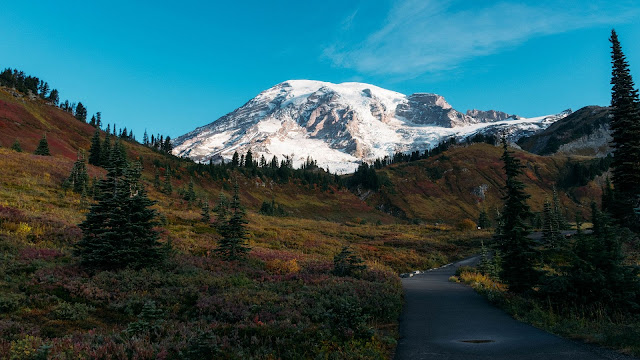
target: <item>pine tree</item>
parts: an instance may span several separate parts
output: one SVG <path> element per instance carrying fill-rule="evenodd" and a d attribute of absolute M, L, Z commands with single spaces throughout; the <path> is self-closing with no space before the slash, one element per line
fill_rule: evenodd
<path fill-rule="evenodd" d="M 246 243 L 247 237 L 245 213 L 241 206 L 239 198 L 239 187 L 237 181 L 234 185 L 234 194 L 230 203 L 228 213 L 228 222 L 219 224 L 218 227 L 221 237 L 218 242 L 218 246 L 215 251 L 225 260 L 235 260 L 242 259 L 251 250 Z"/>
<path fill-rule="evenodd" d="M 154 179 L 153 183 L 156 190 L 160 190 L 161 186 L 159 172 L 157 168 L 155 168 Z"/>
<path fill-rule="evenodd" d="M 110 270 L 128 267 L 139 268 L 161 262 L 166 254 L 158 240 L 158 233 L 153 229 L 156 225 L 156 211 L 150 208 L 155 203 L 149 200 L 144 189 L 140 183 L 141 167 L 137 165 L 126 166 L 122 169 L 115 165 L 109 167 L 106 179 L 100 181 L 97 186 L 96 203 L 92 205 L 86 219 L 79 226 L 83 232 L 83 239 L 75 246 L 75 254 L 80 257 L 81 264 L 91 269 L 99 269 Z"/>
<path fill-rule="evenodd" d="M 143 135 L 143 145 L 148 146 L 149 146 L 149 139 L 148 134 L 146 128 Z"/>
<path fill-rule="evenodd" d="M 59 102 L 59 93 L 57 89 L 53 89 L 50 93 L 47 99 L 49 99 L 47 100 L 57 106 Z"/>
<path fill-rule="evenodd" d="M 86 122 L 87 114 L 87 110 L 80 101 L 77 105 L 76 107 L 75 114 L 76 119 L 83 122 Z"/>
<path fill-rule="evenodd" d="M 169 195 L 173 192 L 173 190 L 171 182 L 171 173 L 169 167 L 167 165 L 166 169 L 162 192 L 166 194 Z"/>
<path fill-rule="evenodd" d="M 610 39 L 612 51 L 612 96 L 611 100 L 612 114 L 610 125 L 613 140 L 612 145 L 614 155 L 612 165 L 612 179 L 615 193 L 616 205 L 611 208 L 612 214 L 620 224 L 632 228 L 639 229 L 638 218 L 633 209 L 640 206 L 640 150 L 640 102 L 638 91 L 635 87 L 630 71 L 615 30 L 612 30 Z"/>
<path fill-rule="evenodd" d="M 77 159 L 73 166 L 69 178 L 65 181 L 67 181 L 69 187 L 75 192 L 79 194 L 84 194 L 86 195 L 89 184 L 89 177 L 87 171 L 84 152 L 80 151 L 78 155 Z"/>
<path fill-rule="evenodd" d="M 201 221 L 205 223 L 206 224 L 210 224 L 211 219 L 210 216 L 210 212 L 209 201 L 207 200 L 205 200 L 203 205 L 202 208 L 201 217 Z"/>
<path fill-rule="evenodd" d="M 102 125 L 101 116 L 101 112 L 97 112 L 96 115 L 96 126 L 99 130 L 100 129 Z"/>
<path fill-rule="evenodd" d="M 332 273 L 337 276 L 356 276 L 362 271 L 366 269 L 366 266 L 361 258 L 355 254 L 348 246 L 344 246 L 340 252 L 334 256 L 334 268 Z"/>
<path fill-rule="evenodd" d="M 569 225 L 564 215 L 563 216 L 563 211 L 562 206 L 560 202 L 556 187 L 553 185 L 552 201 L 554 220 L 557 223 L 558 231 L 565 230 L 569 229 Z"/>
<path fill-rule="evenodd" d="M 555 212 L 554 208 L 547 198 L 544 203 L 543 218 L 542 236 L 543 242 L 546 247 L 550 249 L 555 249 L 559 247 L 560 243 L 560 239 L 559 226 Z"/>
<path fill-rule="evenodd" d="M 232 156 L 231 165 L 233 167 L 238 167 L 239 165 L 239 155 L 236 150 Z"/>
<path fill-rule="evenodd" d="M 167 153 L 171 154 L 173 148 L 172 145 L 170 136 L 167 136 L 164 141 L 162 145 L 162 150 Z"/>
<path fill-rule="evenodd" d="M 41 139 L 38 145 L 38 146 L 34 152 L 35 155 L 49 156 L 51 155 L 49 149 L 48 143 L 45 134 Z"/>
<path fill-rule="evenodd" d="M 196 195 L 194 189 L 194 185 L 193 178 L 191 178 L 189 183 L 187 191 L 185 192 L 184 199 L 190 203 L 191 203 L 196 200 Z"/>
<path fill-rule="evenodd" d="M 245 167 L 249 168 L 253 167 L 253 156 L 251 150 L 248 150 L 245 157 L 244 162 Z"/>
<path fill-rule="evenodd" d="M 518 293 L 529 291 L 537 282 L 539 278 L 539 272 L 535 269 L 538 262 L 538 252 L 535 247 L 535 242 L 528 237 L 529 231 L 526 225 L 532 214 L 526 200 L 531 197 L 525 193 L 523 183 L 516 178 L 523 173 L 520 160 L 514 156 L 513 152 L 509 150 L 506 137 L 502 137 L 502 143 L 504 151 L 502 157 L 506 174 L 506 180 L 504 202 L 504 207 L 500 221 L 500 226 L 496 233 L 495 237 L 498 247 L 502 254 L 502 264 L 501 279 L 507 283 L 511 291 Z"/>
<path fill-rule="evenodd" d="M 491 227 L 491 222 L 487 214 L 485 209 L 483 208 L 480 213 L 479 215 L 478 222 L 478 226 L 482 229 L 487 229 Z"/>
<path fill-rule="evenodd" d="M 11 149 L 14 151 L 18 152 L 22 152 L 22 150 L 21 146 L 19 142 L 20 141 L 16 139 L 14 143 L 12 144 Z"/>
<path fill-rule="evenodd" d="M 107 130 L 100 152 L 100 165 L 105 168 L 109 166 L 109 157 L 111 153 L 112 150 L 111 145 L 111 135 L 109 131 L 109 127 L 108 126 Z"/>
<path fill-rule="evenodd" d="M 88 160 L 89 164 L 96 166 L 101 166 L 101 149 L 100 132 L 97 128 L 93 136 L 91 141 L 91 145 L 89 151 L 89 156 Z"/>

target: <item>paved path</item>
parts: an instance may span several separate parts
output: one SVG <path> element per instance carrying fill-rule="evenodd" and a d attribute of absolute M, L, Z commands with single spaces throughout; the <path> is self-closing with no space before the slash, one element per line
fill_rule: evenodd
<path fill-rule="evenodd" d="M 481 296 L 465 285 L 449 282 L 448 278 L 455 273 L 457 267 L 463 265 L 472 265 L 478 257 L 462 261 L 450 266 L 402 279 L 405 296 L 405 306 L 400 322 L 400 339 L 398 343 L 395 360 L 440 359 L 444 360 L 457 359 L 465 360 L 478 359 L 572 359 L 581 360 L 604 359 L 633 359 L 601 348 L 563 339 L 517 321 L 501 310 L 493 306 Z"/>

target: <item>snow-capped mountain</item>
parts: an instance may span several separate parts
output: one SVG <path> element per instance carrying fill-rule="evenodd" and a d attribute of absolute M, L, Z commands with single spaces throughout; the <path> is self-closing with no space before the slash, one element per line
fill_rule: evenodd
<path fill-rule="evenodd" d="M 540 131 L 571 112 L 526 119 L 493 110 L 488 111 L 470 110 L 464 114 L 453 109 L 441 95 L 427 93 L 419 93 L 408 96 L 372 85 L 352 82 L 338 84 L 306 80 L 289 80 L 264 91 L 241 107 L 211 123 L 174 139 L 174 155 L 186 156 L 200 162 L 229 160 L 235 151 L 241 154 L 251 150 L 255 159 L 263 156 L 269 161 L 274 155 L 281 159 L 288 155 L 296 166 L 311 157 L 322 167 L 338 173 L 352 172 L 362 161 L 371 161 L 394 153 L 428 149 L 453 136 L 463 138 L 480 132 L 493 133 L 506 130 L 513 140 Z"/>

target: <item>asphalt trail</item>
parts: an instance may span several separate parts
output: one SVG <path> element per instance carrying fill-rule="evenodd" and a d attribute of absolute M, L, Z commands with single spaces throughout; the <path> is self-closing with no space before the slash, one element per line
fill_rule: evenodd
<path fill-rule="evenodd" d="M 450 266 L 402 279 L 405 296 L 405 305 L 400 322 L 400 337 L 395 356 L 396 360 L 442 359 L 447 360 L 459 359 L 463 360 L 480 359 L 572 359 L 581 360 L 604 359 L 635 359 L 602 348 L 572 341 L 561 338 L 515 320 L 503 311 L 495 307 L 469 287 L 461 284 L 449 282 L 448 277 L 453 276 L 458 266 L 474 264 L 479 258 L 475 257 L 454 264 Z"/>

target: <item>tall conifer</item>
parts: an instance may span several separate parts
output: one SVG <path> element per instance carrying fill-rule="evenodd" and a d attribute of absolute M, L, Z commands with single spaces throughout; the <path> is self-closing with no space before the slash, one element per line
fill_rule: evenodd
<path fill-rule="evenodd" d="M 526 200 L 530 197 L 524 190 L 524 185 L 518 178 L 522 173 L 522 166 L 520 161 L 508 147 L 506 137 L 502 137 L 502 143 L 504 151 L 502 157 L 506 178 L 504 202 L 504 208 L 495 237 L 499 248 L 502 254 L 502 266 L 501 277 L 509 286 L 510 290 L 520 293 L 530 290 L 538 282 L 539 276 L 536 266 L 539 260 L 535 242 L 527 236 L 531 233 L 526 225 L 532 214 Z"/>
<path fill-rule="evenodd" d="M 612 178 L 615 194 L 616 206 L 612 207 L 612 213 L 619 223 L 630 228 L 638 228 L 638 214 L 634 214 L 634 208 L 640 207 L 640 103 L 638 91 L 635 87 L 630 71 L 615 30 L 612 30 L 610 39 L 612 52 L 612 92 L 611 105 L 612 109 L 611 128 L 613 140 L 612 144 L 614 156 L 612 166 Z"/>
<path fill-rule="evenodd" d="M 49 156 L 51 155 L 49 149 L 48 143 L 45 134 L 41 139 L 38 145 L 38 146 L 34 152 L 35 155 Z"/>
<path fill-rule="evenodd" d="M 89 164 L 96 166 L 101 166 L 101 147 L 100 132 L 97 128 L 93 136 L 91 141 L 91 145 L 89 151 L 89 156 L 88 160 Z"/>

